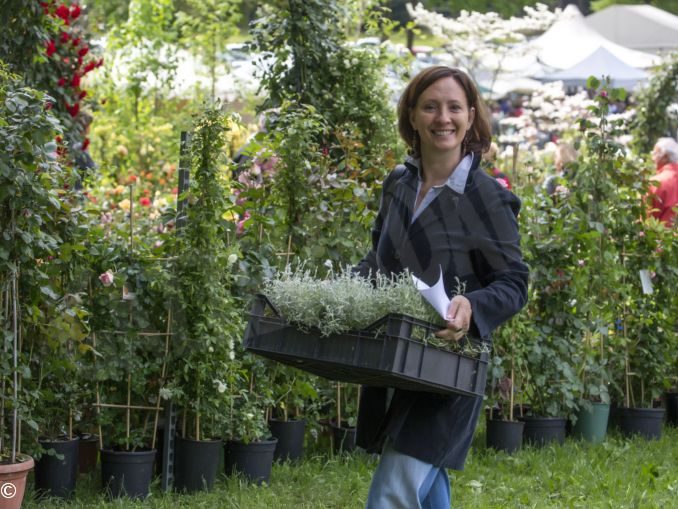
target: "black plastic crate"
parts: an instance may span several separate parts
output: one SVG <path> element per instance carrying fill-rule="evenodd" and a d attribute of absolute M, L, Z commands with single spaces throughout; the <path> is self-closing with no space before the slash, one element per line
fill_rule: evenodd
<path fill-rule="evenodd" d="M 326 378 L 364 385 L 392 387 L 409 390 L 482 396 L 485 390 L 489 353 L 482 352 L 476 357 L 440 349 L 411 338 L 417 329 L 432 331 L 439 330 L 437 326 L 403 315 L 387 315 L 365 330 L 322 337 L 318 331 L 303 331 L 283 320 L 265 296 L 258 295 L 253 304 L 244 340 L 245 348 L 254 353 Z"/>

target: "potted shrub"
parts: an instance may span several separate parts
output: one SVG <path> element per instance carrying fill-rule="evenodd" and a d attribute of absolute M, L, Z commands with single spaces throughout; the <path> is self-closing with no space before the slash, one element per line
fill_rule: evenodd
<path fill-rule="evenodd" d="M 531 340 L 530 334 L 531 330 L 526 313 L 520 313 L 502 326 L 493 335 L 493 356 L 491 361 L 490 392 L 489 401 L 491 402 L 489 410 L 486 414 L 486 446 L 500 451 L 504 451 L 510 454 L 520 449 L 522 445 L 525 422 L 517 419 L 515 397 L 518 378 L 523 367 L 524 356 L 520 353 Z"/>
<path fill-rule="evenodd" d="M 49 278 L 43 267 L 43 261 L 57 252 L 60 243 L 57 224 L 61 202 L 59 191 L 69 175 L 68 171 L 57 163 L 55 135 L 60 132 L 58 121 L 45 106 L 45 101 L 53 101 L 48 96 L 22 86 L 20 78 L 9 73 L 4 63 L 0 62 L 0 133 L 5 148 L 0 154 L 0 223 L 3 229 L 0 245 L 0 324 L 2 333 L 0 363 L 0 483 L 12 493 L 12 497 L 0 497 L 0 507 L 19 507 L 23 498 L 26 474 L 34 465 L 33 459 L 21 453 L 21 444 L 18 439 L 21 422 L 26 423 L 26 431 L 35 432 L 37 425 L 31 414 L 36 395 L 33 390 L 29 358 L 22 349 L 26 325 L 38 317 L 53 291 L 48 283 Z"/>
<path fill-rule="evenodd" d="M 133 221 L 141 218 L 132 207 L 128 212 L 118 211 L 120 221 L 110 221 L 96 227 L 95 232 L 102 229 L 106 232 L 86 244 L 92 270 L 89 285 L 91 340 L 96 355 L 90 356 L 94 378 L 97 384 L 95 405 L 102 447 L 100 453 L 103 490 L 111 497 L 145 498 L 149 493 L 156 453 L 156 425 L 161 405 L 160 394 L 163 384 L 163 368 L 167 355 L 170 330 L 167 293 L 169 282 L 169 272 L 153 250 L 154 239 L 150 238 L 147 229 L 133 229 Z"/>
<path fill-rule="evenodd" d="M 625 395 L 617 416 L 623 418 L 643 414 L 643 423 L 649 426 L 643 430 L 621 424 L 624 433 L 639 432 L 654 439 L 661 433 L 662 411 L 649 408 L 642 412 L 631 410 L 631 406 L 651 407 L 661 393 L 667 372 L 676 367 L 671 365 L 671 339 L 675 334 L 668 333 L 676 323 L 670 310 L 675 310 L 675 301 L 664 287 L 672 287 L 673 269 L 667 256 L 675 255 L 673 233 L 646 218 L 647 179 L 643 179 L 643 171 L 633 159 L 629 158 L 615 138 L 622 133 L 623 120 L 609 120 L 608 115 L 611 101 L 624 100 L 626 93 L 623 89 L 608 90 L 607 84 L 600 84 L 594 77 L 586 84 L 597 92 L 592 111 L 597 118 L 595 122 L 584 119 L 579 122 L 585 139 L 586 155 L 581 169 L 576 176 L 578 202 L 594 241 L 589 244 L 590 257 L 596 264 L 591 270 L 590 284 L 586 285 L 588 291 L 600 296 L 605 308 L 599 315 L 600 321 L 596 330 L 602 331 L 601 339 L 605 339 L 605 332 L 611 330 L 608 362 L 613 368 L 613 380 L 617 396 Z M 658 292 L 653 292 L 650 275 L 652 271 L 664 274 L 657 282 Z M 660 306 L 657 300 L 659 291 L 666 299 Z"/>
<path fill-rule="evenodd" d="M 275 363 L 271 368 L 271 382 L 273 403 L 268 421 L 272 436 L 278 439 L 274 457 L 275 461 L 296 460 L 302 459 L 303 454 L 307 411 L 318 398 L 318 392 L 315 387 L 313 376 L 281 364 Z"/>
<path fill-rule="evenodd" d="M 238 368 L 236 377 L 231 387 L 232 392 L 231 405 L 227 429 L 227 440 L 225 446 L 225 469 L 227 475 L 241 474 L 249 481 L 258 484 L 269 483 L 274 454 L 278 440 L 272 436 L 267 425 L 266 411 L 272 402 L 272 393 L 264 362 L 240 350 L 241 363 Z"/>
<path fill-rule="evenodd" d="M 171 382 L 169 390 L 180 411 L 176 448 L 174 485 L 177 490 L 193 491 L 212 488 L 222 451 L 222 435 L 228 416 L 230 387 L 234 375 L 235 343 L 242 330 L 241 305 L 231 292 L 234 282 L 233 269 L 238 258 L 237 248 L 229 244 L 231 226 L 223 216 L 233 208 L 226 186 L 227 167 L 223 160 L 227 132 L 234 121 L 215 107 L 206 110 L 196 122 L 190 143 L 191 173 L 189 187 L 179 198 L 186 202 L 184 221 L 173 242 L 173 305 L 177 335 L 172 347 Z"/>

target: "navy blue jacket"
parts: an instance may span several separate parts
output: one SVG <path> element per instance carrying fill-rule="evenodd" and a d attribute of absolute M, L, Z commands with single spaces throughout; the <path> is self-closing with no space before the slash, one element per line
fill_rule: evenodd
<path fill-rule="evenodd" d="M 442 268 L 445 287 L 449 296 L 453 295 L 458 279 L 465 285 L 464 293 L 473 307 L 470 335 L 488 340 L 493 330 L 520 310 L 527 301 L 528 269 L 521 256 L 517 217 L 520 207 L 519 199 L 479 168 L 480 154 L 474 154 L 474 160 L 462 194 L 446 186 L 415 221 L 411 221 L 417 190 L 417 167 L 409 161 L 389 174 L 384 182 L 380 207 L 372 232 L 373 248 L 356 268 L 364 277 L 373 272 L 397 273 L 406 268 L 429 285 L 436 284 Z M 363 386 L 358 422 L 357 444 L 370 451 L 379 452 L 385 438 L 390 437 L 396 450 L 440 467 L 462 469 L 464 464 L 482 406 L 482 398 L 465 396 L 445 396 L 431 393 L 396 390 L 386 412 L 386 389 Z"/>

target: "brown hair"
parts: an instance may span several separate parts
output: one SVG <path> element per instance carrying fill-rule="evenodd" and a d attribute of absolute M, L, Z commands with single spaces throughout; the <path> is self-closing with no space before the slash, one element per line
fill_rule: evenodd
<path fill-rule="evenodd" d="M 451 77 L 461 86 L 465 93 L 469 108 L 474 108 L 475 116 L 468 134 L 466 146 L 466 153 L 473 152 L 486 152 L 491 144 L 491 128 L 487 113 L 487 109 L 483 103 L 476 86 L 469 76 L 464 72 L 458 69 L 445 66 L 433 66 L 422 70 L 409 83 L 400 98 L 397 111 L 398 115 L 398 127 L 401 138 L 405 141 L 414 156 L 419 156 L 418 147 L 412 146 L 415 133 L 410 121 L 410 113 L 416 105 L 419 98 L 427 88 L 440 79 Z"/>

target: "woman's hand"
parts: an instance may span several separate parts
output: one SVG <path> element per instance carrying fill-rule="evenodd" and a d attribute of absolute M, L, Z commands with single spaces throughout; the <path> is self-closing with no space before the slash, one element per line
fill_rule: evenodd
<path fill-rule="evenodd" d="M 464 337 L 468 332 L 471 322 L 472 311 L 470 301 L 462 295 L 456 295 L 450 302 L 447 313 L 447 328 L 437 332 L 435 335 L 443 339 L 458 341 Z"/>

